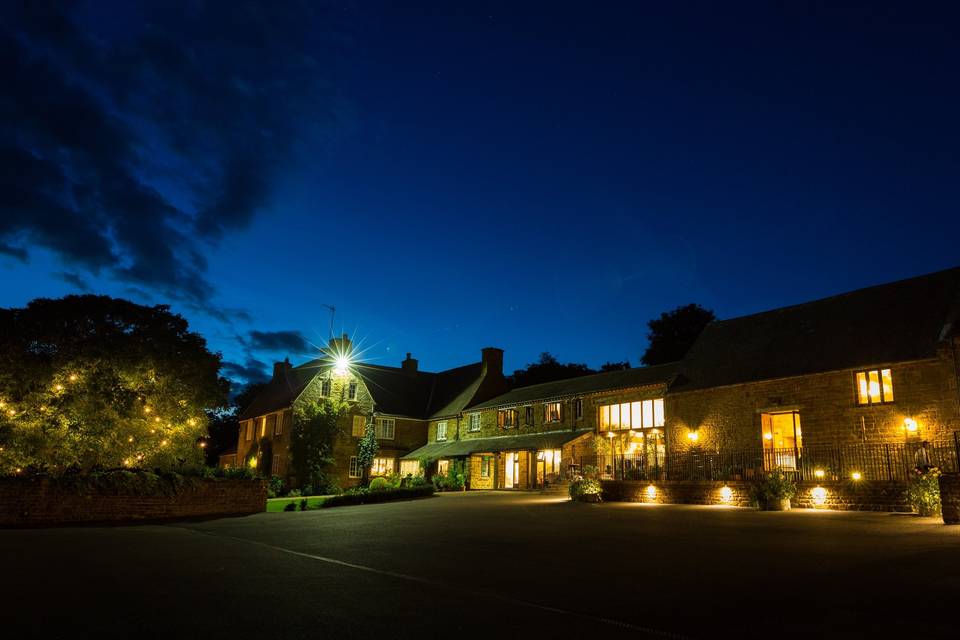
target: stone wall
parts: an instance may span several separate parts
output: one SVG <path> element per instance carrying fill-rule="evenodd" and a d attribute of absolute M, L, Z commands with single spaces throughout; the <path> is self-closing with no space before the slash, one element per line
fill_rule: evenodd
<path fill-rule="evenodd" d="M 751 483 L 743 481 L 720 482 L 708 481 L 602 481 L 604 500 L 661 504 L 686 504 L 752 506 Z M 911 512 L 912 508 L 906 498 L 906 483 L 861 481 L 818 484 L 801 482 L 796 495 L 791 502 L 794 508 L 818 508 L 836 510 L 881 511 L 890 512 Z"/>
<path fill-rule="evenodd" d="M 943 520 L 945 524 L 960 524 L 960 473 L 947 473 L 940 476 L 939 483 L 941 502 Z"/>
<path fill-rule="evenodd" d="M 180 486 L 158 495 L 155 491 L 137 490 L 137 485 L 113 489 L 78 489 L 48 478 L 8 478 L 0 478 L 0 526 L 19 526 L 24 527 L 86 523 L 109 523 L 181 519 L 212 516 L 242 515 L 264 512 L 266 503 L 266 486 L 259 480 L 189 478 Z"/>

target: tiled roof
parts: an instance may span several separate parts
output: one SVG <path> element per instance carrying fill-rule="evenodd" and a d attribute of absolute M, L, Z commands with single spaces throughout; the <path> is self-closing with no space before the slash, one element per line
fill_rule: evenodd
<path fill-rule="evenodd" d="M 681 391 L 935 357 L 939 342 L 947 335 L 957 331 L 960 308 L 960 267 L 948 270 L 863 289 L 815 301 L 756 314 L 712 323 L 707 326 L 684 358 L 679 378 L 670 390 Z"/>
<path fill-rule="evenodd" d="M 411 459 L 465 456 L 474 453 L 558 448 L 571 441 L 587 434 L 593 433 L 593 429 L 583 429 L 573 430 L 567 429 L 559 431 L 468 439 L 446 442 L 438 442 L 430 443 L 405 455 L 401 459 Z"/>
<path fill-rule="evenodd" d="M 600 392 L 639 387 L 656 384 L 669 384 L 676 374 L 678 362 L 655 366 L 613 371 L 523 387 L 515 389 L 474 406 L 476 409 L 510 406 L 563 397 L 583 395 Z"/>

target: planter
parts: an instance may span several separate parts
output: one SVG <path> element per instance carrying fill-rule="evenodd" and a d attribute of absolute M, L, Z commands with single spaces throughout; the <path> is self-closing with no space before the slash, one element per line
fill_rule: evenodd
<path fill-rule="evenodd" d="M 767 511 L 786 511 L 791 509 L 791 502 L 790 498 L 783 498 L 781 499 L 771 499 L 760 503 L 760 510 Z"/>
<path fill-rule="evenodd" d="M 584 494 L 577 497 L 576 500 L 583 502 L 592 503 L 601 503 L 601 494 Z"/>

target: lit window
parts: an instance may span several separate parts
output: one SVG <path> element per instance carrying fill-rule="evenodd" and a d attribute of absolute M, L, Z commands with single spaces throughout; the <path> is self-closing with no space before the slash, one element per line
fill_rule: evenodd
<path fill-rule="evenodd" d="M 251 420 L 246 421 L 246 432 L 245 437 L 246 441 L 250 441 L 253 439 L 254 427 L 252 419 Z"/>
<path fill-rule="evenodd" d="M 891 369 L 874 370 L 856 372 L 857 392 L 857 404 L 862 405 L 889 403 L 894 401 L 892 377 Z"/>
<path fill-rule="evenodd" d="M 488 456 L 483 456 L 481 459 L 481 474 L 480 474 L 482 478 L 490 478 L 491 458 Z"/>
<path fill-rule="evenodd" d="M 655 399 L 620 404 L 604 405 L 599 408 L 599 430 L 638 429 L 644 429 L 664 426 L 665 422 L 664 405 L 663 399 Z"/>
<path fill-rule="evenodd" d="M 377 418 L 376 423 L 376 437 L 379 439 L 387 439 L 392 440 L 395 436 L 395 419 L 391 418 Z"/>
<path fill-rule="evenodd" d="M 321 396 L 326 397 L 330 397 L 331 393 L 331 380 L 328 378 L 321 381 L 321 388 L 320 392 Z"/>
<path fill-rule="evenodd" d="M 440 475 L 446 475 L 449 470 L 449 460 L 439 460 L 437 466 L 437 473 Z"/>
<path fill-rule="evenodd" d="M 443 441 L 447 439 L 447 421 L 437 422 L 436 433 L 436 441 Z"/>
<path fill-rule="evenodd" d="M 561 403 L 556 402 L 554 403 L 548 403 L 544 405 L 544 423 L 553 422 L 559 422 L 561 419 Z"/>
<path fill-rule="evenodd" d="M 357 456 L 351 456 L 349 462 L 349 469 L 348 474 L 350 478 L 359 478 L 360 474 Z"/>
<path fill-rule="evenodd" d="M 357 392 L 358 386 L 356 381 L 349 383 L 348 388 L 348 400 L 356 400 L 357 396 Z"/>
<path fill-rule="evenodd" d="M 583 406 L 582 399 L 576 399 L 574 402 L 575 415 L 575 419 L 580 421 L 583 417 Z"/>
<path fill-rule="evenodd" d="M 394 458 L 377 457 L 374 458 L 371 466 L 370 475 L 373 476 L 382 476 L 391 474 L 394 472 L 395 464 Z"/>
<path fill-rule="evenodd" d="M 274 422 L 273 429 L 273 433 L 276 437 L 282 434 L 282 421 L 278 415 L 275 414 L 271 417 Z"/>
<path fill-rule="evenodd" d="M 361 437 L 364 435 L 366 423 L 366 417 L 362 415 L 354 415 L 352 425 L 352 436 L 357 437 Z"/>
<path fill-rule="evenodd" d="M 266 432 L 266 417 L 262 417 L 261 419 L 260 417 L 260 437 L 262 438 L 265 436 Z"/>
<path fill-rule="evenodd" d="M 498 410 L 498 426 L 504 429 L 517 427 L 518 412 L 514 409 Z M 532 415 L 532 406 L 529 410 Z"/>
<path fill-rule="evenodd" d="M 471 413 L 468 417 L 468 431 L 473 432 L 479 431 L 481 428 L 481 413 Z"/>

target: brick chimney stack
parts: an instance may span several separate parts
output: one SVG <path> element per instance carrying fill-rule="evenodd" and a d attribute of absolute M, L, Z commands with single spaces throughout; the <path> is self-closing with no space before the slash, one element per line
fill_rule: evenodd
<path fill-rule="evenodd" d="M 410 351 L 406 355 L 406 359 L 401 362 L 403 371 L 409 374 L 413 374 L 417 373 L 418 369 L 418 360 L 413 358 L 412 357 Z"/>
<path fill-rule="evenodd" d="M 503 377 L 503 350 L 495 347 L 486 347 L 481 350 L 482 354 L 482 362 L 484 370 L 488 376 Z"/>
<path fill-rule="evenodd" d="M 286 374 L 292 367 L 288 357 L 282 362 L 275 362 L 273 369 L 273 380 L 280 380 L 284 378 Z"/>

